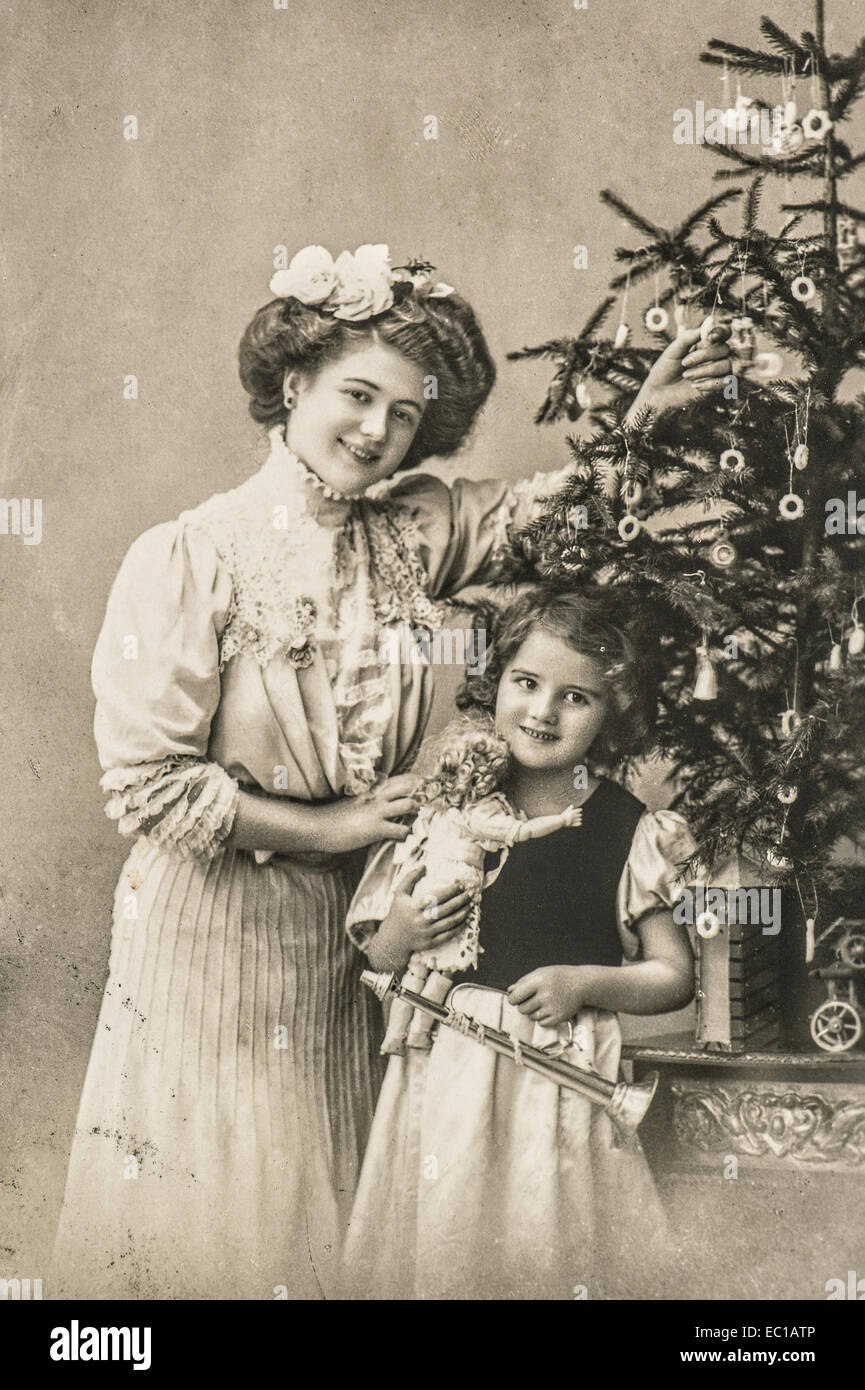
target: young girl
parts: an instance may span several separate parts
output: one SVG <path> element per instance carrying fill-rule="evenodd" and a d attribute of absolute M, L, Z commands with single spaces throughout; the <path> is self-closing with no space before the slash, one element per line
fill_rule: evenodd
<path fill-rule="evenodd" d="M 444 598 L 484 576 L 511 523 L 524 521 L 537 494 L 561 481 L 542 477 L 513 491 L 502 481 L 444 483 L 413 473 L 379 496 L 368 490 L 432 455 L 452 455 L 466 438 L 493 384 L 494 367 L 473 310 L 461 297 L 412 268 L 392 271 L 384 245 L 333 258 L 320 247 L 307 247 L 270 281 L 273 298 L 253 317 L 240 345 L 240 372 L 254 419 L 270 430 L 270 457 L 248 482 L 146 532 L 133 543 L 114 584 L 93 660 L 96 738 L 110 815 L 135 842 L 116 889 L 109 974 L 78 1117 L 51 1281 L 53 1297 L 196 1298 L 320 1297 L 327 1294 L 379 1084 L 380 1009 L 358 981 L 362 961 L 344 935 L 345 912 L 360 876 L 364 846 L 408 835 L 400 819 L 415 808 L 408 768 L 426 727 L 432 694 L 429 666 L 384 662 L 385 637 L 400 651 L 404 631 L 441 625 Z M 727 346 L 701 344 L 694 333 L 664 353 L 638 400 L 662 407 L 697 389 L 720 387 Z M 441 931 L 460 924 L 467 900 L 455 894 L 441 905 Z"/>
<path fill-rule="evenodd" d="M 497 625 L 484 681 L 469 683 L 476 702 L 494 712 L 496 730 L 510 746 L 511 767 L 505 790 L 514 809 L 526 817 L 556 814 L 572 803 L 582 806 L 582 823 L 512 847 L 497 878 L 482 894 L 478 970 L 453 986 L 446 1002 L 461 1013 L 536 1046 L 565 1043 L 564 1059 L 617 1079 L 621 1039 L 616 1013 L 649 1014 L 677 1010 L 693 997 L 693 962 L 686 932 L 672 921 L 677 868 L 693 850 L 685 822 L 674 812 L 649 813 L 633 795 L 587 768 L 637 748 L 648 731 L 648 689 L 631 640 L 611 614 L 611 595 L 602 591 L 577 596 L 543 590 L 522 595 Z M 369 1297 L 466 1298 L 662 1297 L 657 1263 L 663 1218 L 640 1147 L 616 1148 L 609 1116 L 591 1102 L 448 1028 L 440 1027 L 431 1051 L 392 1057 L 379 1101 L 350 1224 L 345 1257 L 350 1294 Z M 394 890 L 381 857 L 373 861 L 348 916 L 349 929 L 375 970 L 401 970 L 430 930 L 411 895 L 416 878 Z"/>

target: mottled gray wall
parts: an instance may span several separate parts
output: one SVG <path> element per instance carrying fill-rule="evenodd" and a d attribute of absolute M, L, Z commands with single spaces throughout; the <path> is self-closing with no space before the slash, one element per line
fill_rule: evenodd
<path fill-rule="evenodd" d="M 596 198 L 610 184 L 654 218 L 671 221 L 709 188 L 714 161 L 707 151 L 673 146 L 672 111 L 721 98 L 717 75 L 696 62 L 700 46 L 714 32 L 743 43 L 755 42 L 761 5 L 745 0 L 707 8 L 685 1 L 592 0 L 580 11 L 568 0 L 289 0 L 285 11 L 259 0 L 12 0 L 11 37 L 0 57 L 4 111 L 3 422 L 0 490 L 4 496 L 43 499 L 43 538 L 38 546 L 0 534 L 3 618 L 0 705 L 2 768 L 0 1016 L 3 1090 L 0 1159 L 0 1272 L 41 1273 L 56 1217 L 65 1160 L 107 964 L 111 895 L 125 848 L 103 814 L 90 723 L 89 659 L 112 578 L 129 543 L 144 528 L 240 481 L 262 460 L 261 443 L 235 376 L 235 345 L 251 312 L 267 298 L 273 246 L 321 242 L 334 250 L 387 240 L 398 260 L 422 253 L 475 303 L 501 368 L 500 382 L 461 471 L 515 476 L 562 461 L 564 429 L 535 430 L 531 418 L 547 382 L 547 367 L 506 364 L 505 351 L 578 326 L 602 292 L 621 226 Z M 830 41 L 840 47 L 857 35 L 855 5 L 837 3 Z M 778 17 L 798 31 L 810 21 L 806 0 L 786 0 Z M 589 269 L 571 268 L 576 243 L 589 246 Z M 140 399 L 123 400 L 123 377 L 139 377 Z M 438 141 L 422 138 L 426 115 L 439 119 Z M 127 115 L 139 119 L 139 139 L 122 138 Z"/>

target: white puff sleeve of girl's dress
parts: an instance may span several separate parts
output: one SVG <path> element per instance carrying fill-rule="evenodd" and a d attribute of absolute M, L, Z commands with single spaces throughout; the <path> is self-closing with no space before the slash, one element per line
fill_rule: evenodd
<path fill-rule="evenodd" d="M 213 858 L 232 827 L 238 799 L 238 785 L 220 765 L 206 759 L 211 722 L 220 700 L 219 641 L 231 601 L 233 583 L 214 545 L 206 535 L 180 520 L 155 526 L 135 540 L 122 563 L 109 597 L 106 615 L 93 655 L 91 675 L 96 704 L 94 731 L 103 776 L 99 785 L 110 798 L 105 810 L 123 835 L 141 834 L 184 858 Z"/>
<path fill-rule="evenodd" d="M 617 918 L 626 958 L 632 960 L 640 955 L 640 942 L 634 926 L 641 916 L 660 907 L 672 908 L 683 885 L 682 866 L 694 853 L 695 845 L 686 821 L 676 812 L 663 810 L 655 812 L 646 811 L 638 822 L 627 861 L 619 882 L 617 894 Z"/>

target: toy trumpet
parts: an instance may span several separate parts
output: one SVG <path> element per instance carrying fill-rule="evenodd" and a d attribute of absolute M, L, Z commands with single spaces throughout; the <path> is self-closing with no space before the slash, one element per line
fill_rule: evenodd
<path fill-rule="evenodd" d="M 620 1140 L 626 1143 L 633 1138 L 653 1099 L 658 1082 L 658 1072 L 653 1072 L 641 1083 L 612 1082 L 592 1070 L 579 1067 L 531 1044 L 517 1042 L 506 1032 L 481 1024 L 444 1004 L 438 1004 L 401 985 L 393 973 L 364 970 L 360 979 L 382 1000 L 392 994 L 443 1024 L 511 1059 L 520 1062 L 529 1069 L 601 1106 L 611 1118 Z"/>

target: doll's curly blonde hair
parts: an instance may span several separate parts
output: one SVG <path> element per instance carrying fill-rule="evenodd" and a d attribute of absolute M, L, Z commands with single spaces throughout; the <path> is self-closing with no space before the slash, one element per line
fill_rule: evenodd
<path fill-rule="evenodd" d="M 492 729 L 475 727 L 447 732 L 431 772 L 420 783 L 418 794 L 425 804 L 438 803 L 449 807 L 464 808 L 474 804 L 501 788 L 508 767 L 509 753 L 507 744 Z"/>

